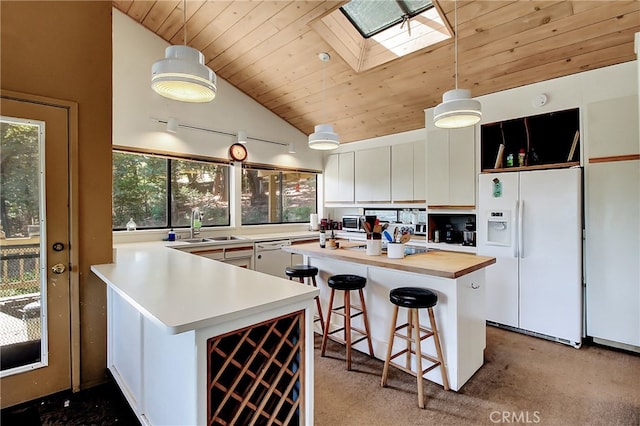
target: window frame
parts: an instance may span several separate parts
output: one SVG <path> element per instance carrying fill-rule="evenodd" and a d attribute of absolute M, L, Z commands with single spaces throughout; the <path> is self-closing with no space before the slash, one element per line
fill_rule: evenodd
<path fill-rule="evenodd" d="M 281 195 L 284 188 L 284 180 L 282 177 L 283 173 L 304 173 L 315 174 L 316 178 L 315 183 L 315 213 L 318 213 L 318 177 L 323 174 L 321 171 L 306 169 L 291 168 L 255 163 L 243 163 L 241 173 L 240 182 L 239 182 L 241 197 L 242 195 L 242 187 L 243 179 L 242 175 L 245 169 L 271 171 L 275 171 L 280 174 L 279 181 L 279 188 Z M 242 220 L 242 201 L 238 199 L 239 203 L 238 207 L 240 211 L 239 218 L 240 222 L 239 226 L 253 226 L 276 225 L 291 225 L 308 223 L 308 219 L 294 222 L 287 222 L 283 221 L 277 222 L 243 223 Z M 280 200 L 281 204 L 280 207 L 283 213 L 284 211 L 284 198 L 282 195 Z"/>
<path fill-rule="evenodd" d="M 404 11 L 404 14 L 399 16 L 381 27 L 368 33 L 365 33 L 362 27 L 352 15 L 348 11 L 345 7 L 349 2 L 339 8 L 339 9 L 364 39 L 369 39 L 387 30 L 388 29 L 400 24 L 406 19 L 410 19 L 421 14 L 430 9 L 435 7 L 433 0 L 431 0 L 430 4 L 419 8 L 413 11 L 409 11 L 409 5 L 403 1 L 397 1 L 398 7 Z"/>
<path fill-rule="evenodd" d="M 128 154 L 157 157 L 167 159 L 167 165 L 165 174 L 166 180 L 165 190 L 166 196 L 166 226 L 147 226 L 143 227 L 138 225 L 136 230 L 157 230 L 180 229 L 189 229 L 189 225 L 173 225 L 171 209 L 172 199 L 171 175 L 172 173 L 172 160 L 183 161 L 190 161 L 227 166 L 227 182 L 226 189 L 228 192 L 229 205 L 227 215 L 227 223 L 225 224 L 203 226 L 203 228 L 219 228 L 231 226 L 232 206 L 231 208 L 232 198 L 231 183 L 233 172 L 231 168 L 232 162 L 227 159 L 222 159 L 211 157 L 183 155 L 175 153 L 159 153 L 133 149 L 129 147 L 118 146 L 114 145 L 112 148 L 112 155 L 116 152 Z M 116 228 L 112 226 L 112 232 L 126 231 L 126 226 Z M 113 177 L 112 179 L 112 195 L 113 193 Z"/>

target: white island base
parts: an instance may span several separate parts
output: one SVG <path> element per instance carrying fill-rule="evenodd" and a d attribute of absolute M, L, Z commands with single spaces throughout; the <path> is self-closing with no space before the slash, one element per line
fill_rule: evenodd
<path fill-rule="evenodd" d="M 438 301 L 434 311 L 448 375 L 449 387 L 457 392 L 484 363 L 484 350 L 486 345 L 485 298 L 485 266 L 495 263 L 495 259 L 467 254 L 433 252 L 405 257 L 404 259 L 389 259 L 385 256 L 368 256 L 363 253 L 340 249 L 336 250 L 319 249 L 315 243 L 305 245 L 286 247 L 286 251 L 303 254 L 306 263 L 317 267 L 320 271 L 317 279 L 323 311 L 327 313 L 330 290 L 326 282 L 330 276 L 336 274 L 353 274 L 366 277 L 365 298 L 375 358 L 384 360 L 388 347 L 390 324 L 394 306 L 389 300 L 389 290 L 399 287 L 421 287 L 431 289 L 437 293 Z M 430 381 L 443 384 L 441 369 L 435 368 L 423 376 Z M 432 338 L 422 341 L 422 352 L 435 355 L 435 346 Z M 422 308 L 419 312 L 421 325 L 429 326 L 428 310 Z M 368 354 L 367 341 L 363 340 L 354 345 L 355 349 Z M 394 339 L 394 353 L 406 347 L 406 343 L 401 339 Z M 405 323 L 406 309 L 401 308 L 398 318 L 398 324 Z M 353 320 L 355 327 L 364 328 L 361 315 Z M 334 305 L 341 306 L 341 296 L 337 293 Z M 333 326 L 337 328 L 343 326 L 339 316 Z M 412 356 L 412 371 L 416 371 L 415 356 Z M 404 362 L 404 356 L 395 361 Z"/>
<path fill-rule="evenodd" d="M 313 341 L 312 334 L 314 298 L 319 292 L 314 288 L 164 247 L 148 248 L 137 246 L 128 250 L 118 249 L 118 263 L 92 266 L 92 270 L 107 284 L 107 366 L 140 421 L 146 425 L 254 424 L 273 420 L 275 424 L 313 424 Z"/>
<path fill-rule="evenodd" d="M 143 424 L 154 425 L 204 425 L 211 416 L 223 419 L 231 410 L 241 423 L 245 423 L 247 412 L 263 416 L 262 421 L 274 407 L 283 417 L 281 424 L 305 424 L 304 418 L 312 415 L 312 401 L 280 397 L 294 389 L 299 398 L 309 399 L 312 389 L 302 392 L 299 388 L 301 383 L 312 385 L 309 380 L 303 381 L 305 353 L 313 354 L 313 346 L 305 347 L 304 333 L 307 328 L 305 310 L 310 308 L 308 303 L 295 307 L 300 310 L 287 314 L 283 311 L 248 317 L 231 325 L 216 326 L 174 334 L 168 334 L 125 301 L 113 289 L 108 289 L 108 337 L 109 341 L 107 357 L 108 367 L 118 385 Z M 244 402 L 238 396 L 246 391 L 241 381 L 236 382 L 238 372 L 245 366 L 242 358 L 253 357 L 253 364 L 270 364 L 269 376 L 253 390 L 255 396 L 247 402 L 248 408 L 244 413 L 235 409 Z M 259 337 L 265 336 L 264 329 L 293 328 L 286 339 L 279 339 L 285 332 L 277 331 L 272 336 L 285 346 L 278 348 L 281 359 L 270 357 L 273 345 L 259 349 Z M 232 353 L 234 349 L 226 348 L 217 354 L 211 348 L 218 338 L 228 334 L 249 340 L 253 338 L 255 345 L 246 343 L 238 352 Z M 226 383 L 210 386 L 219 368 L 212 366 L 214 357 L 219 362 L 223 358 L 230 360 L 229 355 L 237 358 L 227 367 L 225 375 L 234 374 Z M 258 372 L 247 370 L 248 378 L 257 376 Z M 297 368 L 280 368 L 284 365 L 297 365 Z M 274 318 L 279 318 L 281 323 L 273 324 Z M 266 406 L 258 407 L 262 402 Z"/>

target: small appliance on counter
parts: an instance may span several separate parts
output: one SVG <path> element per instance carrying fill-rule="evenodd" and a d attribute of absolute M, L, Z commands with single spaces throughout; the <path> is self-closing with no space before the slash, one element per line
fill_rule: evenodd
<path fill-rule="evenodd" d="M 415 227 L 415 235 L 426 235 L 427 231 L 427 225 L 425 224 L 416 224 Z"/>
<path fill-rule="evenodd" d="M 444 238 L 444 242 L 452 244 L 462 243 L 462 233 L 459 231 L 454 229 L 453 225 L 449 223 L 445 225 Z"/>
<path fill-rule="evenodd" d="M 465 246 L 476 246 L 476 227 L 475 223 L 469 218 L 465 224 L 465 229 L 463 232 L 463 240 L 462 244 Z"/>
<path fill-rule="evenodd" d="M 347 215 L 342 217 L 341 223 L 343 231 L 356 232 L 364 232 L 364 217 L 360 215 Z"/>

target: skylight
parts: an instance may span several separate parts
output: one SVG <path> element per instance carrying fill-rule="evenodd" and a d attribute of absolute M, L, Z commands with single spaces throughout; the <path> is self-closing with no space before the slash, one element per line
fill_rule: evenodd
<path fill-rule="evenodd" d="M 352 0 L 340 8 L 340 9 L 349 20 L 364 38 L 369 38 L 395 25 L 402 24 L 409 19 L 433 7 L 432 0 L 386 0 L 382 1 L 362 0 Z"/>

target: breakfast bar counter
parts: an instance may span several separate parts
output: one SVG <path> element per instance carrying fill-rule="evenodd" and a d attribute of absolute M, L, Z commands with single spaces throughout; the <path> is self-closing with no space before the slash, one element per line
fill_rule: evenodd
<path fill-rule="evenodd" d="M 298 245 L 284 249 L 287 251 L 317 257 L 354 262 L 374 266 L 394 269 L 402 271 L 454 279 L 483 268 L 495 263 L 495 258 L 464 253 L 430 249 L 428 252 L 410 255 L 400 259 L 390 258 L 384 255 L 367 256 L 364 249 L 357 250 L 363 243 L 340 241 L 340 248 L 336 249 L 322 248 L 316 243 L 310 243 Z"/>
<path fill-rule="evenodd" d="M 486 341 L 485 300 L 485 267 L 495 263 L 495 258 L 462 253 L 435 250 L 406 256 L 398 259 L 389 258 L 385 255 L 367 255 L 364 250 L 358 250 L 354 242 L 341 241 L 338 249 L 321 248 L 317 242 L 290 246 L 282 250 L 303 255 L 306 263 L 318 267 L 319 271 L 317 279 L 323 311 L 327 313 L 330 290 L 326 284 L 330 276 L 338 274 L 355 274 L 366 278 L 365 297 L 375 358 L 384 360 L 388 344 L 388 335 L 393 308 L 389 300 L 389 290 L 399 287 L 421 287 L 430 289 L 438 294 L 438 301 L 434 309 L 447 369 L 450 388 L 457 392 L 483 364 Z M 424 377 L 439 384 L 443 383 L 440 368 L 428 372 Z M 435 349 L 431 338 L 422 343 L 423 352 L 435 354 Z M 355 349 L 368 353 L 366 340 L 353 345 Z M 428 324 L 427 312 L 420 312 L 420 323 Z M 400 349 L 400 342 L 396 339 L 394 352 Z M 361 318 L 354 319 L 362 329 Z M 336 323 L 334 327 L 338 328 L 342 324 Z"/>
<path fill-rule="evenodd" d="M 318 289 L 170 248 L 178 243 L 140 243 L 119 245 L 115 263 L 91 266 L 91 270 L 107 285 L 107 366 L 142 424 L 210 424 L 216 421 L 231 423 L 252 423 L 275 417 L 284 423 L 305 423 L 313 418 L 313 341 L 312 337 L 313 301 Z"/>

